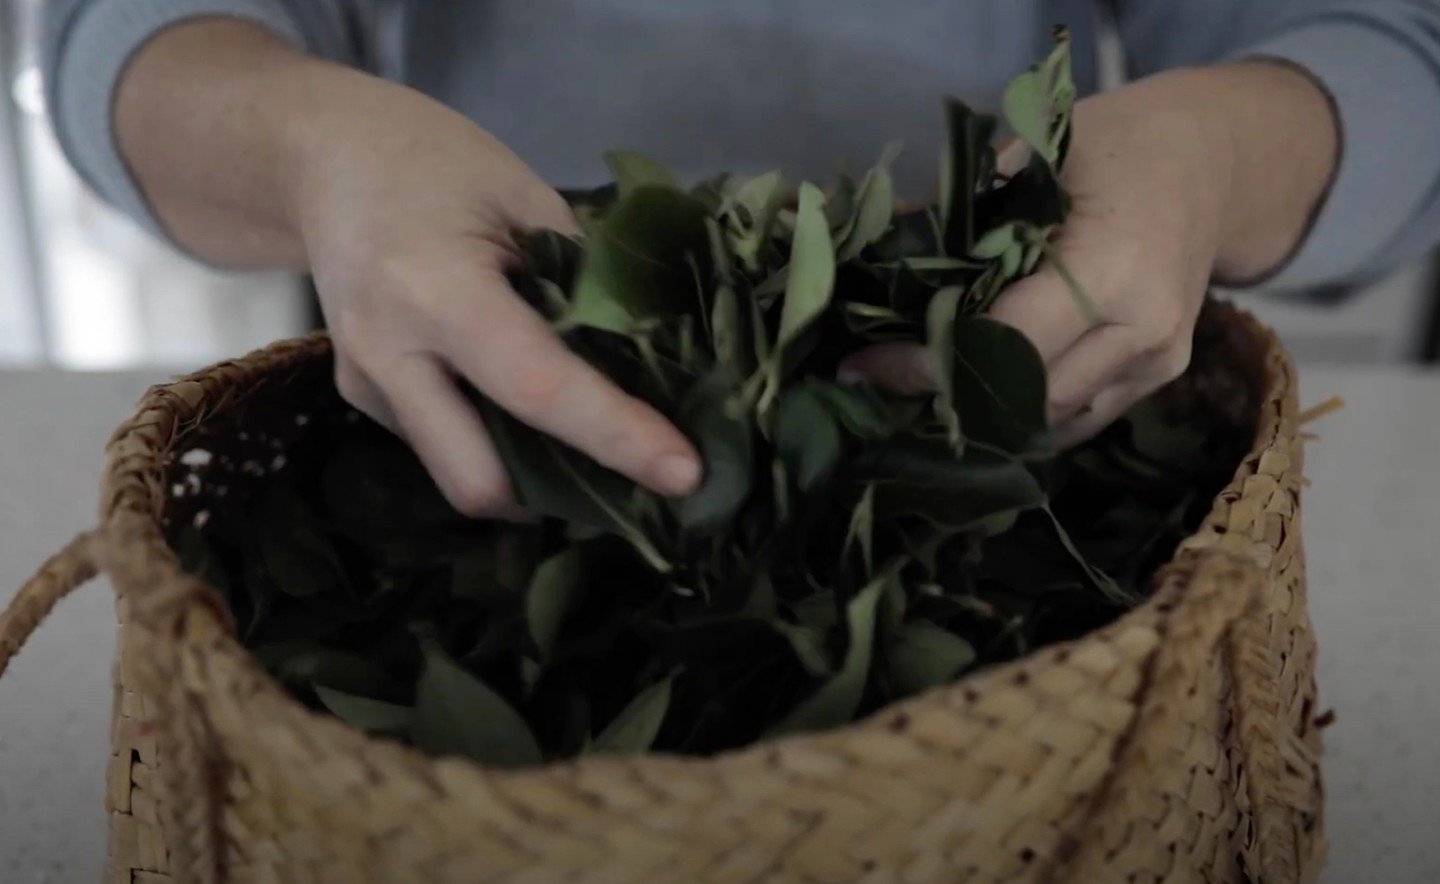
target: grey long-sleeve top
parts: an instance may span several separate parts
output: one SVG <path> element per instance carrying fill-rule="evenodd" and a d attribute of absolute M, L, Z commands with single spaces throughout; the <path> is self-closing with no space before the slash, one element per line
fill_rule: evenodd
<path fill-rule="evenodd" d="M 1342 120 L 1341 166 L 1311 233 L 1274 283 L 1294 287 L 1361 277 L 1419 255 L 1440 241 L 1440 4 L 1432 0 L 1115 0 L 1107 5 L 1081 0 L 51 0 L 46 11 L 45 61 L 50 106 L 61 143 L 72 162 L 98 193 L 158 233 L 159 226 L 117 151 L 110 118 L 115 85 L 133 52 L 160 29 L 197 16 L 232 16 L 257 22 L 312 53 L 372 70 L 407 83 L 450 104 L 502 139 L 556 186 L 584 186 L 606 178 L 598 155 L 608 147 L 627 146 L 654 156 L 689 176 L 784 167 L 790 175 L 828 180 L 840 164 L 863 170 L 887 141 L 902 138 L 909 148 L 896 171 L 901 186 L 918 195 L 930 191 L 940 135 L 940 98 L 954 93 L 980 106 L 993 106 L 1005 81 L 1046 51 L 1049 24 L 1066 23 L 1075 37 L 1077 84 L 1094 88 L 1100 6 L 1114 14 L 1132 77 L 1165 68 L 1250 56 L 1278 57 L 1303 66 L 1330 90 Z"/>

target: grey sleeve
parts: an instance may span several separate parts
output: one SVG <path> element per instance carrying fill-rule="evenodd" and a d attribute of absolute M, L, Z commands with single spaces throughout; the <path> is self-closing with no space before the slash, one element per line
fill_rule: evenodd
<path fill-rule="evenodd" d="M 1268 57 L 1294 63 L 1312 75 L 1330 94 L 1340 121 L 1341 154 L 1336 176 L 1303 243 L 1267 285 L 1289 289 L 1364 278 L 1419 257 L 1440 243 L 1440 5 L 1429 0 L 1356 0 L 1326 3 L 1315 0 L 1117 0 L 1116 16 L 1134 76 L 1170 67 L 1252 57 Z"/>
<path fill-rule="evenodd" d="M 130 58 L 148 39 L 164 29 L 192 19 L 208 17 L 234 17 L 259 24 L 310 53 L 364 67 L 369 59 L 365 4 L 355 0 L 52 0 L 44 9 L 42 59 L 50 119 L 67 158 L 85 180 L 101 196 L 158 235 L 165 235 L 119 152 L 114 135 L 111 114 L 116 86 Z"/>

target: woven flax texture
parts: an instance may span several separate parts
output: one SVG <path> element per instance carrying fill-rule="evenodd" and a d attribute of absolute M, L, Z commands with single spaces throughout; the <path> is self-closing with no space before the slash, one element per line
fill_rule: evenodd
<path fill-rule="evenodd" d="M 396 743 L 372 739 L 295 703 L 241 648 L 218 596 L 180 571 L 164 537 L 168 474 L 177 446 L 213 416 L 329 356 L 323 336 L 284 343 L 150 391 L 109 445 L 99 531 L 50 564 L 23 593 L 22 613 L 0 620 L 0 669 L 53 602 L 99 566 L 119 592 L 120 635 L 107 803 L 111 814 L 109 880 L 115 884 L 178 882 L 503 882 L 1104 882 L 1301 882 L 1315 879 L 1323 853 L 1319 736 L 1315 728 L 1314 639 L 1308 620 L 1299 518 L 1301 456 L 1292 365 L 1271 333 L 1240 311 L 1216 305 L 1206 314 L 1253 383 L 1257 408 L 1254 446 L 1200 528 L 1162 572 L 1148 601 L 1107 628 L 891 706 L 859 723 L 702 759 L 654 756 L 591 759 L 519 771 L 490 770 L 459 759 L 433 760 Z"/>

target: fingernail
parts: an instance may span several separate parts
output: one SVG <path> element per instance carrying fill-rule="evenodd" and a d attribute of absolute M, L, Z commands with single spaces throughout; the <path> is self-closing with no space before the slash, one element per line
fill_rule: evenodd
<path fill-rule="evenodd" d="M 702 476 L 702 468 L 697 460 L 688 456 L 676 454 L 667 456 L 660 461 L 657 470 L 659 482 L 665 493 L 675 495 L 689 494 L 699 486 Z"/>
<path fill-rule="evenodd" d="M 837 382 L 843 385 L 856 385 L 862 383 L 866 380 L 866 375 L 860 370 L 852 366 L 843 365 L 838 368 L 836 376 Z"/>

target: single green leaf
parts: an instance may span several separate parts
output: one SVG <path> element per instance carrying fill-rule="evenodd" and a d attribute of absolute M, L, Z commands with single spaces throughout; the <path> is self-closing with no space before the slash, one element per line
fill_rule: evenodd
<path fill-rule="evenodd" d="M 601 467 L 586 459 L 574 470 L 559 469 L 560 461 L 581 457 L 519 421 L 487 399 L 475 397 L 475 401 L 481 413 L 487 430 L 505 466 L 517 502 L 529 512 L 598 528 L 612 528 L 612 521 L 604 509 L 597 505 L 593 497 L 580 491 L 575 472 L 602 480 Z M 623 493 L 622 484 L 612 489 L 616 493 Z"/>
<path fill-rule="evenodd" d="M 785 288 L 784 301 L 775 349 L 777 355 L 818 317 L 830 301 L 835 277 L 835 256 L 823 210 L 825 198 L 819 188 L 807 183 L 801 186 L 796 217 L 796 225 Z"/>
<path fill-rule="evenodd" d="M 736 190 L 734 199 L 735 205 L 742 208 L 748 217 L 750 226 L 765 231 L 770 221 L 783 203 L 786 191 L 782 172 L 776 169 L 744 181 Z"/>
<path fill-rule="evenodd" d="M 563 327 L 584 326 L 626 333 L 637 318 L 685 312 L 693 308 L 694 299 L 687 294 L 694 286 L 689 261 L 704 256 L 707 262 L 709 249 L 706 222 L 709 213 L 703 203 L 682 191 L 652 184 L 639 185 L 613 205 L 591 233 L 573 295 L 571 309 L 562 322 Z"/>
<path fill-rule="evenodd" d="M 565 549 L 540 563 L 531 577 L 525 598 L 526 616 L 529 632 L 544 661 L 554 653 L 557 639 L 566 618 L 579 600 L 585 559 L 583 547 L 575 546 Z"/>
<path fill-rule="evenodd" d="M 856 480 L 874 482 L 876 512 L 891 518 L 904 514 L 919 515 L 955 531 L 966 530 L 981 520 L 1002 512 L 1030 510 L 1043 506 L 1048 498 L 1044 489 L 1025 465 L 1017 460 L 970 457 L 958 460 L 949 450 L 893 444 L 875 446 L 857 458 L 852 468 Z"/>
<path fill-rule="evenodd" d="M 1049 146 L 1055 159 L 1054 164 L 1057 169 L 1063 161 L 1068 144 L 1072 112 L 1077 92 L 1072 76 L 1070 34 L 1062 27 L 1056 27 L 1053 33 L 1055 45 L 1050 54 L 1040 65 L 1040 70 L 1049 90 L 1052 116 L 1051 139 Z"/>
<path fill-rule="evenodd" d="M 883 641 L 899 629 L 904 620 L 908 606 L 905 588 L 898 579 L 887 583 L 882 591 L 877 604 L 877 641 Z"/>
<path fill-rule="evenodd" d="M 625 150 L 612 150 L 604 153 L 603 158 L 614 176 L 621 198 L 628 196 L 641 187 L 655 185 L 678 189 L 679 184 L 671 171 L 652 159 L 636 152 Z"/>
<path fill-rule="evenodd" d="M 712 304 L 710 321 L 712 346 L 718 363 L 742 371 L 745 364 L 744 333 L 741 322 L 738 298 L 732 286 L 721 285 L 716 290 Z"/>
<path fill-rule="evenodd" d="M 542 753 L 527 723 L 508 702 L 474 675 L 464 669 L 442 649 L 435 637 L 422 635 L 420 639 L 425 661 L 416 687 L 416 704 L 409 738 L 423 751 L 437 755 L 462 755 L 484 764 L 511 766 L 537 764 L 542 761 Z"/>
<path fill-rule="evenodd" d="M 750 269 L 758 269 L 762 249 L 771 235 L 776 217 L 786 197 L 785 181 L 778 169 L 745 181 L 736 191 L 733 200 L 735 214 L 741 218 L 732 228 L 732 246 L 736 257 Z"/>
<path fill-rule="evenodd" d="M 591 528 L 612 532 L 624 538 L 657 570 L 666 573 L 673 567 L 658 550 L 646 532 L 629 511 L 633 507 L 635 486 L 623 477 L 546 435 L 522 423 L 488 400 L 476 394 L 472 396 L 505 467 L 518 503 L 530 513 L 557 518 Z"/>
<path fill-rule="evenodd" d="M 1040 355 L 1028 338 L 1014 327 L 986 317 L 972 316 L 957 320 L 954 327 L 954 346 L 949 372 L 963 432 L 967 438 L 1011 452 L 1020 452 L 1047 430 L 1046 403 L 1047 393 L 1045 368 Z"/>
<path fill-rule="evenodd" d="M 781 395 L 778 402 L 773 437 L 778 454 L 798 482 L 801 492 L 811 490 L 831 473 L 839 461 L 841 452 L 841 440 L 835 420 L 814 387 L 803 385 L 790 389 Z"/>
<path fill-rule="evenodd" d="M 973 257 L 988 259 L 1002 258 L 1006 253 L 1014 249 L 1017 243 L 1017 231 L 1015 223 L 1007 223 L 994 228 L 984 234 L 971 248 L 970 253 Z"/>
<path fill-rule="evenodd" d="M 1061 31 L 1056 34 L 1056 45 L 1047 59 L 1013 79 L 1002 94 L 1002 111 L 1008 125 L 1039 156 L 1053 168 L 1059 161 L 1076 89 L 1071 79 L 1068 35 Z"/>
<path fill-rule="evenodd" d="M 839 623 L 839 612 L 835 592 L 830 589 L 823 589 L 790 603 L 789 608 L 800 623 L 826 633 Z"/>
<path fill-rule="evenodd" d="M 841 263 L 858 257 L 863 249 L 881 238 L 888 229 L 894 214 L 894 187 L 890 168 L 899 152 L 899 145 L 893 142 L 885 148 L 877 165 L 866 174 L 856 195 L 853 215 L 837 235 L 836 260 Z"/>
<path fill-rule="evenodd" d="M 1000 256 L 1001 266 L 1001 273 L 1007 280 L 1015 278 L 1019 272 L 1023 259 L 1024 245 L 1017 243 L 1010 247 Z"/>
<path fill-rule="evenodd" d="M 966 641 L 943 627 L 926 620 L 912 620 L 896 631 L 886 647 L 887 672 L 892 686 L 899 696 L 907 696 L 952 680 L 976 659 L 975 649 Z"/>
<path fill-rule="evenodd" d="M 313 686 L 317 696 L 328 710 L 351 726 L 368 733 L 401 736 L 408 732 L 414 717 L 414 710 L 410 707 L 361 696 L 317 684 Z"/>
<path fill-rule="evenodd" d="M 809 381 L 804 387 L 813 392 L 833 418 L 850 434 L 860 439 L 869 440 L 884 438 L 894 432 L 897 427 L 884 398 L 871 387 L 859 385 L 847 386 Z"/>
<path fill-rule="evenodd" d="M 975 261 L 964 258 L 939 256 L 935 257 L 909 257 L 902 259 L 902 264 L 909 269 L 918 272 L 928 272 L 955 271 L 972 269 L 982 265 Z"/>
<path fill-rule="evenodd" d="M 1041 72 L 1032 69 L 1019 75 L 1008 84 L 1002 95 L 1002 110 L 1007 123 L 1017 136 L 1048 161 L 1052 160 L 1049 132 L 1051 110 L 1049 98 Z"/>
<path fill-rule="evenodd" d="M 697 492 L 673 504 L 681 526 L 700 534 L 718 531 L 729 525 L 750 493 L 753 481 L 754 459 L 752 448 L 753 431 L 747 415 L 732 413 L 726 373 L 722 371 L 696 384 L 690 391 L 680 411 L 678 422 L 698 447 L 705 464 L 705 477 Z"/>
<path fill-rule="evenodd" d="M 996 123 L 994 117 L 975 113 L 964 103 L 952 98 L 946 101 L 947 148 L 942 154 L 939 180 L 941 241 L 946 255 L 961 256 L 970 254 L 976 235 L 976 191 L 988 186 L 995 167 L 995 151 L 991 145 Z"/>
<path fill-rule="evenodd" d="M 836 273 L 835 256 L 827 220 L 824 213 L 825 197 L 820 189 L 807 182 L 800 189 L 790 260 L 786 270 L 785 290 L 777 338 L 770 352 L 766 380 L 758 405 L 762 426 L 769 420 L 774 401 L 780 391 L 786 350 L 823 312 L 830 302 Z"/>
<path fill-rule="evenodd" d="M 752 344 L 757 364 L 765 367 L 769 362 L 772 350 L 765 323 L 763 309 L 758 299 L 759 293 L 757 289 L 746 300 L 750 323 L 749 330 L 751 334 Z"/>
<path fill-rule="evenodd" d="M 294 641 L 281 641 L 259 644 L 252 649 L 253 656 L 280 681 L 295 687 L 319 685 L 352 694 L 394 700 L 404 694 L 404 685 L 377 661 L 359 651 L 326 646 L 312 639 Z"/>
<path fill-rule="evenodd" d="M 937 291 L 928 305 L 926 317 L 927 349 L 932 363 L 937 369 L 937 392 L 934 405 L 937 416 L 946 432 L 949 445 L 957 454 L 963 452 L 963 435 L 960 415 L 956 408 L 953 372 L 945 369 L 953 360 L 954 332 L 962 289 L 953 285 Z"/>
<path fill-rule="evenodd" d="M 593 751 L 604 753 L 629 753 L 645 751 L 653 745 L 669 708 L 675 675 L 671 674 L 640 692 L 597 737 L 592 747 Z"/>
<path fill-rule="evenodd" d="M 860 547 L 865 576 L 870 576 L 874 572 L 873 541 L 875 516 L 874 511 L 874 484 L 866 486 L 852 513 L 841 553 L 842 561 L 847 557 L 852 546 L 856 545 Z"/>
<path fill-rule="evenodd" d="M 773 737 L 836 726 L 851 719 L 859 707 L 868 678 L 873 651 L 876 608 L 880 594 L 895 577 L 893 569 L 874 580 L 855 595 L 846 606 L 848 641 L 846 654 L 838 671 L 813 694 L 795 707 L 767 731 L 767 736 Z"/>
<path fill-rule="evenodd" d="M 813 625 L 805 624 L 795 624 L 779 619 L 771 620 L 772 626 L 785 638 L 799 663 L 808 676 L 822 678 L 832 675 L 833 670 L 824 648 L 825 630 Z"/>

